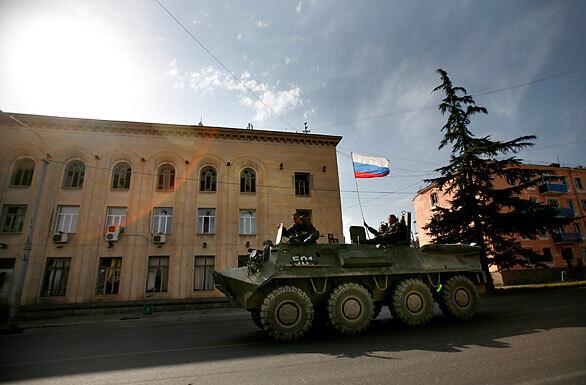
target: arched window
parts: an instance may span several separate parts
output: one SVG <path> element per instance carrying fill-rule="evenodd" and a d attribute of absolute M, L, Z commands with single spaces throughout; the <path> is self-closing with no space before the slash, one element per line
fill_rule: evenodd
<path fill-rule="evenodd" d="M 216 178 L 217 180 L 216 170 L 212 167 L 208 166 L 203 168 L 201 172 L 200 179 L 200 191 L 216 191 Z"/>
<path fill-rule="evenodd" d="M 250 168 L 246 168 L 241 171 L 240 178 L 240 192 L 250 193 L 254 193 L 256 190 L 256 176 L 254 171 Z"/>
<path fill-rule="evenodd" d="M 66 165 L 66 167 L 63 182 L 63 188 L 82 188 L 84 179 L 85 171 L 85 167 L 84 163 L 78 160 L 73 160 Z"/>
<path fill-rule="evenodd" d="M 114 189 L 129 189 L 130 185 L 131 173 L 131 166 L 127 163 L 123 162 L 115 165 L 113 169 L 112 179 L 112 183 L 111 188 Z"/>
<path fill-rule="evenodd" d="M 15 165 L 12 177 L 11 184 L 15 186 L 31 186 L 35 166 L 34 161 L 28 158 L 24 158 L 17 161 Z"/>
<path fill-rule="evenodd" d="M 173 166 L 169 164 L 165 164 L 160 166 L 158 172 L 158 178 L 157 189 L 162 190 L 173 190 L 175 182 L 175 170 Z"/>

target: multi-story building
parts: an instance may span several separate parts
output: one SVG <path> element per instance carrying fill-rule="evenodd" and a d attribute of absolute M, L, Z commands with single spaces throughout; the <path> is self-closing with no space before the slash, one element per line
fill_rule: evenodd
<path fill-rule="evenodd" d="M 27 235 L 35 190 L 42 190 L 22 300 L 26 304 L 140 300 L 144 298 L 185 299 L 222 295 L 214 290 L 210 270 L 237 266 L 245 261 L 248 248 L 259 248 L 265 239 L 273 239 L 279 222 L 290 223 L 292 212 L 301 211 L 308 215 L 322 235 L 320 243 L 343 238 L 336 147 L 342 137 L 335 136 L 214 127 L 94 120 L 18 114 L 10 114 L 35 131 L 30 130 L 7 116 L 0 116 L 0 204 L 0 296 L 6 300 L 20 268 L 20 258 Z M 39 184 L 39 165 L 44 157 L 48 160 L 45 182 Z"/>
<path fill-rule="evenodd" d="M 520 239 L 523 246 L 542 253 L 545 257 L 550 269 L 523 268 L 519 266 L 505 270 L 495 270 L 494 274 L 496 282 L 502 280 L 504 284 L 560 279 L 562 272 L 569 262 L 574 265 L 581 265 L 586 258 L 586 240 L 584 234 L 586 227 L 586 169 L 581 167 L 574 168 L 562 167 L 558 164 L 552 164 L 548 166 L 534 165 L 524 165 L 520 167 L 529 167 L 545 170 L 548 174 L 558 176 L 555 180 L 543 183 L 536 187 L 524 190 L 521 194 L 522 198 L 558 207 L 560 216 L 572 217 L 576 219 L 564 228 L 552 233 L 543 233 L 536 239 Z M 413 200 L 416 216 L 416 223 L 420 244 L 430 243 L 432 238 L 423 228 L 430 220 L 432 216 L 432 210 L 435 206 L 449 207 L 450 196 L 440 191 L 432 185 L 422 189 L 417 193 Z M 502 178 L 495 178 L 494 183 L 496 188 L 505 188 L 508 182 Z"/>

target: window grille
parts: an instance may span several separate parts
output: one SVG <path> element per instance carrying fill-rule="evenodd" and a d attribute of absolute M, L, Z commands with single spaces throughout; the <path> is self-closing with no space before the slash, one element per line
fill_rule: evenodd
<path fill-rule="evenodd" d="M 214 290 L 213 278 L 211 272 L 214 268 L 215 260 L 215 256 L 195 256 L 194 271 L 194 291 Z"/>
<path fill-rule="evenodd" d="M 70 258 L 48 258 L 45 271 L 45 276 L 42 293 L 42 296 L 64 296 L 66 292 L 70 265 Z"/>
<path fill-rule="evenodd" d="M 58 206 L 58 210 L 56 226 L 55 231 L 57 233 L 76 233 L 76 228 L 78 216 L 78 206 Z"/>
<path fill-rule="evenodd" d="M 131 171 L 131 166 L 127 163 L 119 163 L 113 168 L 112 181 L 112 186 L 111 184 L 112 189 L 130 189 Z"/>
<path fill-rule="evenodd" d="M 85 164 L 79 160 L 75 160 L 70 162 L 66 165 L 65 173 L 63 183 L 63 188 L 82 188 L 83 186 L 85 171 Z"/>

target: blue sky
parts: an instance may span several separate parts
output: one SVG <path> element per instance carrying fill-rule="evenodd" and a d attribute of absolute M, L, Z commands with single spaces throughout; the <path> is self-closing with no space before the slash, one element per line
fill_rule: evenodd
<path fill-rule="evenodd" d="M 0 1 L 0 106 L 4 111 L 90 118 L 193 124 L 202 120 L 205 125 L 245 127 L 249 121 L 258 129 L 301 131 L 306 121 L 313 133 L 343 135 L 339 156 L 341 190 L 355 189 L 349 153 L 353 151 L 386 156 L 391 160 L 391 175 L 383 179 L 358 181 L 365 202 L 365 218 L 374 225 L 388 213 L 411 209 L 411 198 L 435 169 L 449 158 L 449 152 L 437 150 L 444 119 L 434 107 L 442 95 L 430 93 L 439 82 L 435 68 L 446 68 L 453 81 L 476 95 L 529 82 L 535 83 L 477 97 L 477 103 L 486 107 L 490 114 L 473 120 L 472 132 L 504 140 L 527 134 L 537 135 L 536 148 L 519 155 L 533 163 L 559 162 L 570 165 L 585 164 L 586 128 L 586 56 L 584 47 L 586 2 L 568 1 L 331 1 L 313 0 L 236 2 L 160 0 L 178 19 L 249 88 L 262 98 L 263 103 L 257 101 L 193 40 L 153 1 Z M 341 193 L 345 225 L 361 223 L 356 194 Z M 367 191 L 400 191 L 385 196 Z M 291 125 L 285 123 L 274 115 L 274 111 Z"/>

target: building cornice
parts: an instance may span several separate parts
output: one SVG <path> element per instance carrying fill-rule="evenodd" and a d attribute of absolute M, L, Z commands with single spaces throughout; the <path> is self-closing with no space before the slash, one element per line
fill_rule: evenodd
<path fill-rule="evenodd" d="M 92 133 L 105 133 L 138 135 L 164 137 L 178 137 L 214 140 L 230 140 L 250 142 L 263 142 L 336 147 L 343 137 L 330 135 L 293 133 L 280 131 L 274 131 L 192 125 L 186 125 L 140 122 L 102 120 L 13 113 L 5 113 L 13 116 L 36 129 L 45 130 L 57 130 Z M 19 127 L 18 123 L 5 116 L 0 116 L 0 123 L 6 127 Z"/>

